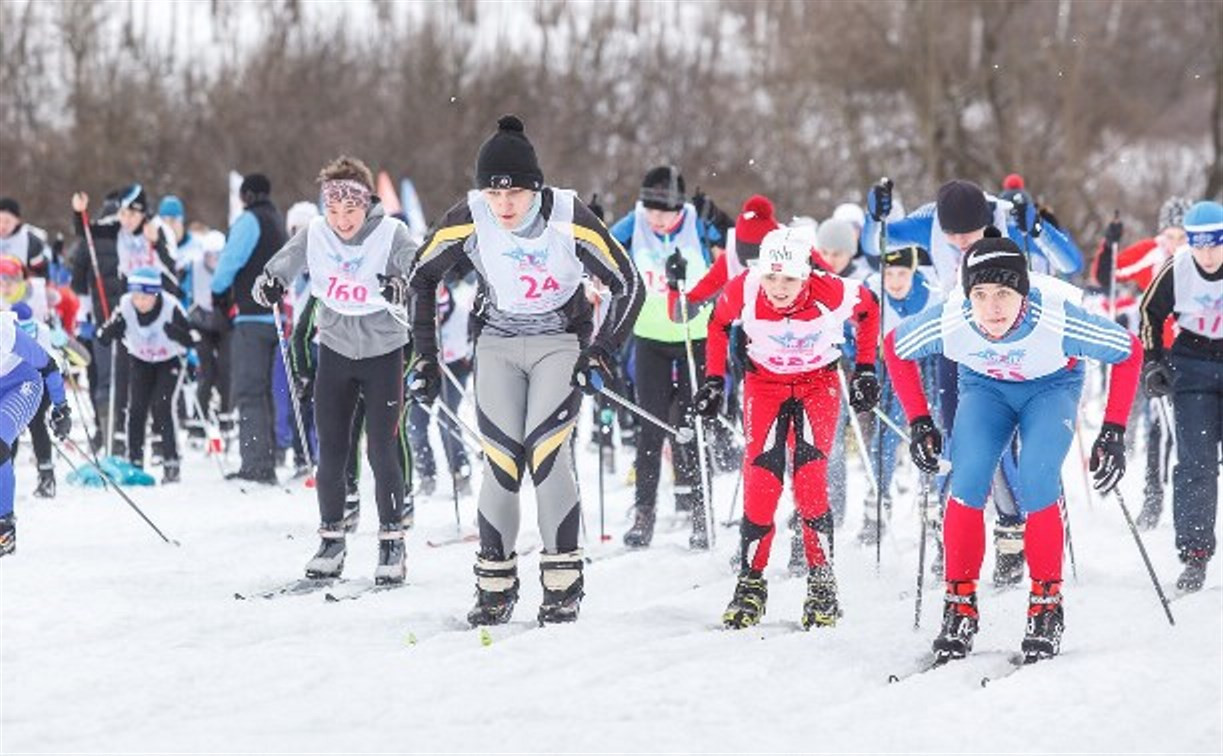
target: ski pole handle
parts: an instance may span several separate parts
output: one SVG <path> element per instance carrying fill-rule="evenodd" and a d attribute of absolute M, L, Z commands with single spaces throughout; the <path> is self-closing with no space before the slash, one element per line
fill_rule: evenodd
<path fill-rule="evenodd" d="M 695 433 L 692 428 L 686 426 L 678 428 L 667 423 L 646 410 L 622 397 L 609 389 L 603 387 L 598 389 L 599 393 L 626 409 L 651 423 L 675 437 L 676 442 L 683 444 L 691 442 Z"/>

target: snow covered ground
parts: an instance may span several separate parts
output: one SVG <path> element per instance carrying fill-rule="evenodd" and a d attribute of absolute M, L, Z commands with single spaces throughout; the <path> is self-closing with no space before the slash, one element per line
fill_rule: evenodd
<path fill-rule="evenodd" d="M 532 628 L 540 597 L 536 549 L 520 560 L 524 591 L 512 625 L 491 630 L 491 644 L 458 623 L 471 604 L 473 544 L 427 547 L 456 533 L 449 489 L 418 503 L 418 524 L 409 537 L 409 586 L 332 604 L 320 594 L 241 602 L 233 597 L 297 577 L 315 545 L 315 497 L 300 485 L 245 494 L 220 479 L 214 463 L 189 450 L 181 486 L 130 490 L 133 497 L 181 547 L 164 544 L 114 494 L 65 486 L 53 502 L 32 499 L 33 468 L 24 445 L 18 482 L 19 549 L 0 563 L 0 753 L 403 752 L 1098 752 L 1221 752 L 1223 745 L 1223 581 L 1215 559 L 1204 591 L 1172 603 L 1178 625 L 1169 628 L 1115 500 L 1087 502 L 1076 455 L 1065 467 L 1078 577 L 1067 576 L 1067 626 L 1062 656 L 981 687 L 981 677 L 1004 671 L 1023 634 L 1026 591 L 983 588 L 977 653 L 967 661 L 890 685 L 887 677 L 915 670 L 939 622 L 941 590 L 928 580 L 921 630 L 912 630 L 918 520 L 912 492 L 900 498 L 877 572 L 873 549 L 855 545 L 863 490 L 855 460 L 849 518 L 838 534 L 837 569 L 845 617 L 833 630 L 795 631 L 805 584 L 784 574 L 788 543 L 779 537 L 770 574 L 769 610 L 760 628 L 730 633 L 717 625 L 735 582 L 728 565 L 738 533 L 720 528 L 713 553 L 688 553 L 686 526 L 663 517 L 652 550 L 618 555 L 631 490 L 623 482 L 627 453 L 609 483 L 607 522 L 615 541 L 598 543 L 597 458 L 579 446 L 589 532 L 586 600 L 576 625 Z M 351 541 L 346 577 L 369 579 L 376 559 L 375 524 L 369 513 Z M 1144 537 L 1167 590 L 1179 572 L 1168 511 L 1158 529 Z M 1141 470 L 1132 469 L 1123 487 L 1134 515 L 1140 506 Z M 539 544 L 528 493 L 520 551 Z M 723 475 L 717 484 L 720 516 L 725 517 L 735 478 Z M 475 500 L 462 501 L 464 527 L 470 530 Z"/>

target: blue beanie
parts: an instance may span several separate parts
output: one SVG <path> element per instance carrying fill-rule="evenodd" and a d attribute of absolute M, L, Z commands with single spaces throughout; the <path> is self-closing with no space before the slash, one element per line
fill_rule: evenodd
<path fill-rule="evenodd" d="M 185 208 L 180 198 L 175 195 L 167 195 L 161 199 L 158 209 L 158 215 L 165 217 L 175 217 L 181 219 L 185 217 Z"/>
<path fill-rule="evenodd" d="M 128 291 L 150 294 L 159 294 L 162 288 L 161 275 L 157 269 L 150 267 L 142 267 L 131 272 L 127 277 Z"/>
<path fill-rule="evenodd" d="M 18 321 L 24 321 L 29 320 L 34 316 L 30 307 L 26 302 L 22 301 L 14 304 L 11 309 Z"/>
<path fill-rule="evenodd" d="M 1202 248 L 1223 245 L 1223 205 L 1213 201 L 1201 201 L 1192 206 L 1184 216 L 1184 225 L 1188 238 L 1188 242 L 1192 247 Z"/>

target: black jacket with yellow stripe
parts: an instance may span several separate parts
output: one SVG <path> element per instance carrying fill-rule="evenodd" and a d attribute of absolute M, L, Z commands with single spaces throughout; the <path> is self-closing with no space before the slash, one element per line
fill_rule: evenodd
<path fill-rule="evenodd" d="M 454 267 L 460 275 L 474 269 L 478 280 L 478 291 L 472 315 L 477 331 L 487 329 L 500 335 L 509 336 L 575 333 L 583 346 L 593 342 L 613 353 L 630 333 L 644 298 L 643 284 L 631 258 L 611 235 L 601 220 L 580 200 L 574 200 L 573 221 L 576 255 L 588 274 L 610 289 L 610 307 L 598 331 L 594 333 L 594 307 L 587 298 L 586 287 L 580 287 L 564 305 L 549 313 L 525 315 L 498 310 L 489 294 L 481 263 L 479 241 L 468 200 L 463 199 L 452 207 L 431 230 L 421 246 L 409 280 L 413 291 L 412 321 L 413 339 L 417 355 L 435 356 L 437 352 L 436 321 L 436 289 L 444 275 Z M 554 195 L 551 186 L 541 190 L 541 202 L 538 216 L 522 234 L 529 237 L 542 233 L 552 212 Z"/>

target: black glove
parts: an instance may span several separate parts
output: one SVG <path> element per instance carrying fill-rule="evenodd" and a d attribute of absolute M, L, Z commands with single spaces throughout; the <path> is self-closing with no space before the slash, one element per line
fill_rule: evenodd
<path fill-rule="evenodd" d="M 1105 230 L 1104 237 L 1106 244 L 1110 246 L 1114 245 L 1120 245 L 1123 233 L 1123 225 L 1119 217 L 1115 217 L 1108 225 Z"/>
<path fill-rule="evenodd" d="M 1092 448 L 1089 468 L 1093 475 L 1094 488 L 1104 494 L 1114 489 L 1123 476 L 1126 468 L 1125 445 L 1125 427 L 1113 423 L 1105 422 Z"/>
<path fill-rule="evenodd" d="M 314 379 L 311 375 L 294 375 L 294 384 L 293 388 L 299 402 L 309 402 L 313 400 L 314 383 Z"/>
<path fill-rule="evenodd" d="M 881 390 L 873 365 L 858 365 L 849 384 L 849 402 L 854 411 L 858 413 L 868 412 L 877 405 L 881 395 Z"/>
<path fill-rule="evenodd" d="M 693 407 L 696 414 L 706 417 L 712 417 L 718 413 L 722 406 L 724 397 L 724 388 L 725 384 L 724 377 L 719 375 L 711 375 L 706 377 L 703 383 L 696 392 L 693 399 Z"/>
<path fill-rule="evenodd" d="M 406 306 L 408 302 L 410 291 L 406 278 L 399 276 L 390 276 L 378 275 L 379 282 L 382 286 L 381 293 L 384 299 L 393 306 Z"/>
<path fill-rule="evenodd" d="M 910 423 L 911 440 L 910 445 L 910 451 L 915 465 L 923 472 L 933 475 L 939 471 L 939 460 L 942 450 L 942 437 L 929 415 L 924 415 L 917 418 Z"/>
<path fill-rule="evenodd" d="M 1028 232 L 1034 220 L 1033 216 L 1036 209 L 1029 206 L 1028 197 L 1021 191 L 1017 191 L 1009 198 L 1012 204 L 1011 209 L 1011 214 L 1021 232 Z"/>
<path fill-rule="evenodd" d="M 408 375 L 407 382 L 407 388 L 413 400 L 419 404 L 426 406 L 431 405 L 439 395 L 441 387 L 441 375 L 439 366 L 435 358 L 422 357 L 417 360 Z"/>
<path fill-rule="evenodd" d="M 228 289 L 223 292 L 218 293 L 214 292 L 211 296 L 211 301 L 214 312 L 226 317 L 233 303 L 231 289 Z"/>
<path fill-rule="evenodd" d="M 1170 369 L 1161 359 L 1148 359 L 1143 366 L 1141 376 L 1141 382 L 1146 395 L 1153 398 L 1163 397 L 1170 393 L 1172 388 L 1172 377 Z"/>
<path fill-rule="evenodd" d="M 71 431 L 72 424 L 71 417 L 71 412 L 67 403 L 62 402 L 52 407 L 49 414 L 50 425 L 53 433 L 60 440 L 67 438 Z"/>
<path fill-rule="evenodd" d="M 883 221 L 890 213 L 892 209 L 892 182 L 885 178 L 873 185 L 868 194 L 868 210 L 871 216 L 876 222 Z"/>
<path fill-rule="evenodd" d="M 682 286 L 686 279 L 686 273 L 687 263 L 677 248 L 666 260 L 666 277 L 668 288 L 678 291 Z"/>
<path fill-rule="evenodd" d="M 591 344 L 580 353 L 574 367 L 571 379 L 571 385 L 579 389 L 584 393 L 592 395 L 596 393 L 607 384 L 612 373 L 613 358 L 609 351 L 601 345 Z"/>
<path fill-rule="evenodd" d="M 262 271 L 256 279 L 252 288 L 252 297 L 256 304 L 262 307 L 271 308 L 273 304 L 279 304 L 286 292 L 285 284 L 276 277 Z"/>

